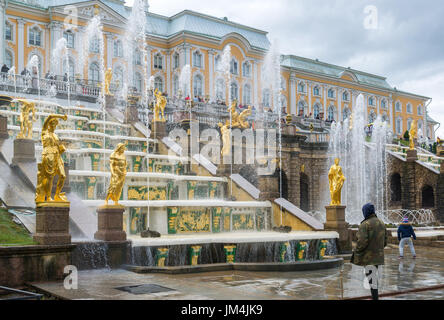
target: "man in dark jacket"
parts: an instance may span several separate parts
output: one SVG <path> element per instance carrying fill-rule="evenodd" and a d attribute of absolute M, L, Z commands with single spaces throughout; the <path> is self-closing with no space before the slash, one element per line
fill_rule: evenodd
<path fill-rule="evenodd" d="M 409 246 L 413 257 L 415 260 L 416 256 L 415 250 L 414 248 L 412 238 L 412 236 L 414 240 L 416 240 L 416 236 L 412 226 L 409 224 L 408 217 L 404 217 L 402 222 L 398 228 L 397 232 L 398 236 L 398 240 L 400 241 L 399 246 L 399 250 L 400 254 L 399 258 L 402 259 L 404 255 L 404 247 L 407 243 Z"/>
<path fill-rule="evenodd" d="M 386 229 L 384 223 L 377 218 L 373 204 L 369 203 L 362 208 L 364 219 L 361 223 L 357 235 L 357 243 L 350 262 L 356 265 L 365 267 L 365 272 L 371 286 L 371 292 L 373 300 L 378 300 L 378 286 L 377 282 L 378 274 L 378 268 L 380 265 L 384 265 L 384 248 L 387 244 L 387 238 Z"/>
<path fill-rule="evenodd" d="M 9 69 L 6 64 L 4 64 L 1 69 L 1 72 L 4 73 L 8 73 Z"/>

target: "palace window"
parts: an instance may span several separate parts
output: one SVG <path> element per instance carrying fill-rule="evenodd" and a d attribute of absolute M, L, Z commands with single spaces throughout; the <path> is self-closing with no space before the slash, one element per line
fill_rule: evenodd
<path fill-rule="evenodd" d="M 281 94 L 280 97 L 281 112 L 282 114 L 286 114 L 287 112 L 287 99 L 285 95 Z"/>
<path fill-rule="evenodd" d="M 178 75 L 174 75 L 173 82 L 173 95 L 176 96 L 179 94 L 179 79 Z"/>
<path fill-rule="evenodd" d="M 141 52 L 137 47 L 134 52 L 134 64 L 137 65 L 141 65 L 142 63 L 142 54 Z"/>
<path fill-rule="evenodd" d="M 63 74 L 67 74 L 69 78 L 69 81 L 73 81 L 74 80 L 75 72 L 75 66 L 74 61 L 70 58 L 67 63 L 66 59 L 63 59 Z"/>
<path fill-rule="evenodd" d="M 387 108 L 387 104 L 386 100 L 381 100 L 381 108 L 386 109 Z"/>
<path fill-rule="evenodd" d="M 400 117 L 399 116 L 396 120 L 395 125 L 395 129 L 397 134 L 402 134 L 402 118 Z"/>
<path fill-rule="evenodd" d="M 412 110 L 412 106 L 409 102 L 407 105 L 407 113 L 412 113 L 413 111 Z"/>
<path fill-rule="evenodd" d="M 233 74 L 237 75 L 238 73 L 238 62 L 234 59 L 232 59 L 230 63 L 230 70 L 231 74 Z"/>
<path fill-rule="evenodd" d="M 375 113 L 372 111 L 369 115 L 368 122 L 369 124 L 373 124 L 376 120 L 376 116 L 377 117 Z"/>
<path fill-rule="evenodd" d="M 11 24 L 7 22 L 5 24 L 5 39 L 7 40 L 11 40 L 12 42 L 13 36 L 13 28 Z"/>
<path fill-rule="evenodd" d="M 400 102 L 396 102 L 395 106 L 395 110 L 398 112 L 402 112 L 402 106 Z"/>
<path fill-rule="evenodd" d="M 368 100 L 368 105 L 373 106 L 375 105 L 375 101 L 373 100 L 376 100 L 372 97 L 369 97 Z"/>
<path fill-rule="evenodd" d="M 313 118 L 315 119 L 319 118 L 320 114 L 320 112 L 321 108 L 320 108 L 319 104 L 315 104 L 314 108 L 313 109 Z"/>
<path fill-rule="evenodd" d="M 196 75 L 194 76 L 193 85 L 193 89 L 194 97 L 199 97 L 203 95 L 203 80 L 201 75 Z"/>
<path fill-rule="evenodd" d="M 263 96 L 262 103 L 264 107 L 270 107 L 271 104 L 270 103 L 271 98 L 270 95 L 270 91 L 269 89 L 265 89 L 264 91 L 263 89 Z"/>
<path fill-rule="evenodd" d="M 347 107 L 346 106 L 343 110 L 343 120 L 345 120 L 350 117 L 351 113 L 350 109 Z"/>
<path fill-rule="evenodd" d="M 316 85 L 313 89 L 313 95 L 318 96 L 320 96 L 320 88 L 317 86 Z"/>
<path fill-rule="evenodd" d="M 73 35 L 72 31 L 68 30 L 69 31 L 64 32 L 63 37 L 65 38 L 67 47 L 70 48 L 74 48 L 74 33 Z"/>
<path fill-rule="evenodd" d="M 89 71 L 88 78 L 90 82 L 99 82 L 100 80 L 100 71 L 99 67 L 96 63 L 92 63 L 89 68 Z"/>
<path fill-rule="evenodd" d="M 245 84 L 243 90 L 243 104 L 246 105 L 250 104 L 251 102 L 251 88 L 249 84 Z"/>
<path fill-rule="evenodd" d="M 42 33 L 38 27 L 34 27 L 29 30 L 29 45 L 41 46 L 41 41 Z"/>
<path fill-rule="evenodd" d="M 221 58 L 218 54 L 218 56 L 216 56 L 215 61 L 215 70 L 219 72 L 222 71 L 221 68 Z"/>
<path fill-rule="evenodd" d="M 423 128 L 423 124 L 422 120 L 418 120 L 418 130 L 421 130 L 421 132 Z"/>
<path fill-rule="evenodd" d="M 328 98 L 332 98 L 333 100 L 334 96 L 334 90 L 333 89 L 329 89 L 328 92 Z"/>
<path fill-rule="evenodd" d="M 387 114 L 384 114 L 382 117 L 383 122 L 389 122 L 389 116 L 388 118 Z"/>
<path fill-rule="evenodd" d="M 173 68 L 175 69 L 179 68 L 180 64 L 179 55 L 180 54 L 176 53 L 173 56 Z"/>
<path fill-rule="evenodd" d="M 305 92 L 305 84 L 303 82 L 299 82 L 298 85 L 298 92 L 303 93 Z"/>
<path fill-rule="evenodd" d="M 221 100 L 225 100 L 225 84 L 224 80 L 220 79 L 218 79 L 216 83 L 216 99 Z"/>
<path fill-rule="evenodd" d="M 327 120 L 331 121 L 335 120 L 334 117 L 334 113 L 335 109 L 334 106 L 330 106 L 328 109 L 328 111 Z"/>
<path fill-rule="evenodd" d="M 136 72 L 134 78 L 134 87 L 135 87 L 137 92 L 142 92 L 142 88 L 143 82 L 141 74 L 138 72 Z"/>
<path fill-rule="evenodd" d="M 237 100 L 237 102 L 239 97 L 238 90 L 238 86 L 235 82 L 231 83 L 230 88 L 230 96 L 232 101 Z"/>
<path fill-rule="evenodd" d="M 348 92 L 344 91 L 342 96 L 342 100 L 345 101 L 349 101 L 349 96 Z"/>
<path fill-rule="evenodd" d="M 100 48 L 98 36 L 94 36 L 91 40 L 90 42 L 89 51 L 93 53 L 99 53 Z"/>
<path fill-rule="evenodd" d="M 123 48 L 121 40 L 115 40 L 114 43 L 114 57 L 122 57 L 123 55 Z"/>
<path fill-rule="evenodd" d="M 199 51 L 195 51 L 193 54 L 193 66 L 195 67 L 202 68 L 202 55 Z"/>
<path fill-rule="evenodd" d="M 7 68 L 11 68 L 13 65 L 13 57 L 11 52 L 7 50 L 5 52 L 5 64 L 9 67 Z"/>
<path fill-rule="evenodd" d="M 123 71 L 121 67 L 118 67 L 114 69 L 113 75 L 112 82 L 114 82 L 116 86 L 116 89 L 121 89 L 123 85 Z"/>
<path fill-rule="evenodd" d="M 154 68 L 157 69 L 163 69 L 163 58 L 161 54 L 159 53 L 154 56 Z"/>
<path fill-rule="evenodd" d="M 154 80 L 154 88 L 159 90 L 159 91 L 163 92 L 163 79 L 161 77 L 157 76 Z"/>
<path fill-rule="evenodd" d="M 242 73 L 244 77 L 250 77 L 251 75 L 251 64 L 248 62 L 244 62 L 242 66 Z"/>
<path fill-rule="evenodd" d="M 304 116 L 305 114 L 305 103 L 302 101 L 301 100 L 298 104 L 298 116 Z"/>
<path fill-rule="evenodd" d="M 407 120 L 407 130 L 410 130 L 411 128 L 412 120 L 413 119 L 409 118 Z"/>
<path fill-rule="evenodd" d="M 422 107 L 420 104 L 417 108 L 417 113 L 418 115 L 422 115 Z"/>

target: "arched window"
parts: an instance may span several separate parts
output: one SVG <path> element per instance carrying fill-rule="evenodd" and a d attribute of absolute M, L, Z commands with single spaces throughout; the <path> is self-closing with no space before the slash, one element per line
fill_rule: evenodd
<path fill-rule="evenodd" d="M 320 115 L 320 111 L 321 109 L 319 105 L 320 104 L 315 104 L 313 110 L 313 118 L 315 119 L 319 119 Z"/>
<path fill-rule="evenodd" d="M 313 95 L 318 96 L 320 96 L 320 90 L 319 86 L 315 86 L 313 89 Z"/>
<path fill-rule="evenodd" d="M 230 96 L 232 101 L 237 100 L 237 102 L 239 97 L 238 92 L 238 86 L 234 81 L 232 84 L 231 82 L 230 89 Z"/>
<path fill-rule="evenodd" d="M 90 40 L 90 44 L 89 48 L 90 52 L 95 53 L 99 53 L 100 48 L 99 41 L 98 37 L 96 36 L 92 36 L 94 37 Z"/>
<path fill-rule="evenodd" d="M 123 55 L 123 49 L 121 40 L 115 40 L 114 43 L 114 57 L 122 57 Z"/>
<path fill-rule="evenodd" d="M 63 37 L 65 38 L 67 47 L 70 48 L 74 48 L 75 41 L 75 37 L 73 32 L 70 30 L 68 30 L 64 32 Z"/>
<path fill-rule="evenodd" d="M 402 112 L 402 106 L 400 102 L 396 102 L 395 106 L 395 110 L 398 112 Z"/>
<path fill-rule="evenodd" d="M 382 119 L 384 122 L 389 122 L 389 116 L 388 118 L 387 114 L 383 114 Z"/>
<path fill-rule="evenodd" d="M 412 122 L 412 120 L 413 119 L 409 118 L 407 120 L 407 130 L 411 131 L 410 130 Z"/>
<path fill-rule="evenodd" d="M 13 29 L 12 25 L 8 22 L 5 22 L 5 39 L 8 40 L 12 41 L 13 37 Z"/>
<path fill-rule="evenodd" d="M 29 30 L 29 36 L 28 41 L 29 39 L 29 45 L 40 46 L 41 46 L 41 42 L 42 34 L 41 30 L 36 26 Z"/>
<path fill-rule="evenodd" d="M 280 100 L 281 112 L 282 114 L 286 114 L 287 112 L 287 99 L 285 95 L 283 94 L 280 95 Z"/>
<path fill-rule="evenodd" d="M 154 56 L 154 68 L 157 69 L 163 69 L 163 58 L 161 54 L 159 53 Z"/>
<path fill-rule="evenodd" d="M 68 61 L 65 59 L 63 59 L 63 74 L 67 74 L 69 78 L 69 81 L 73 81 L 74 80 L 75 72 L 75 65 L 74 61 L 70 58 Z"/>
<path fill-rule="evenodd" d="M 159 91 L 163 92 L 163 80 L 160 76 L 156 76 L 158 77 L 155 77 L 154 82 L 154 88 L 159 90 Z"/>
<path fill-rule="evenodd" d="M 409 102 L 407 105 L 407 113 L 412 113 L 413 111 L 412 110 L 412 106 Z"/>
<path fill-rule="evenodd" d="M 331 121 L 335 120 L 335 108 L 334 106 L 330 106 L 328 109 L 328 111 L 327 120 Z"/>
<path fill-rule="evenodd" d="M 237 75 L 238 73 L 238 62 L 234 59 L 232 59 L 230 63 L 230 70 L 231 74 L 233 74 Z"/>
<path fill-rule="evenodd" d="M 345 101 L 349 101 L 349 95 L 347 91 L 344 91 L 342 95 L 342 100 Z"/>
<path fill-rule="evenodd" d="M 7 50 L 5 52 L 5 64 L 9 67 L 7 68 L 11 68 L 14 64 L 13 60 L 13 56 L 11 52 Z"/>
<path fill-rule="evenodd" d="M 420 104 L 417 108 L 417 113 L 418 115 L 422 115 L 422 107 Z"/>
<path fill-rule="evenodd" d="M 377 117 L 375 113 L 376 112 L 371 111 L 368 118 L 368 122 L 369 124 L 373 124 L 376 120 L 376 116 Z"/>
<path fill-rule="evenodd" d="M 396 119 L 395 126 L 396 132 L 398 135 L 402 134 L 402 119 L 403 118 L 399 117 Z"/>
<path fill-rule="evenodd" d="M 173 58 L 173 68 L 175 69 L 179 68 L 180 64 L 179 55 L 178 53 L 174 53 Z"/>
<path fill-rule="evenodd" d="M 137 92 L 142 92 L 143 81 L 142 78 L 141 74 L 138 72 L 136 72 L 134 76 L 134 87 L 135 87 Z"/>
<path fill-rule="evenodd" d="M 304 116 L 306 114 L 305 109 L 306 109 L 305 107 L 305 103 L 302 101 L 301 100 L 298 104 L 298 116 Z"/>
<path fill-rule="evenodd" d="M 195 75 L 193 81 L 193 89 L 194 97 L 199 97 L 203 95 L 203 83 L 202 76 L 200 75 Z"/>
<path fill-rule="evenodd" d="M 251 75 L 251 64 L 248 62 L 244 62 L 242 65 L 242 73 L 244 77 L 250 77 Z"/>
<path fill-rule="evenodd" d="M 350 109 L 347 107 L 346 106 L 343 110 L 343 120 L 344 120 L 350 117 L 351 113 Z"/>
<path fill-rule="evenodd" d="M 435 200 L 433 187 L 429 186 L 431 185 L 427 185 L 423 187 L 422 192 L 422 208 L 431 208 L 435 207 Z"/>
<path fill-rule="evenodd" d="M 270 90 L 268 89 L 264 89 L 263 92 L 262 103 L 264 107 L 270 107 L 271 103 L 270 102 L 271 99 L 270 94 Z"/>
<path fill-rule="evenodd" d="M 250 104 L 251 104 L 251 88 L 249 84 L 245 84 L 243 90 L 243 104 L 247 105 Z"/>
<path fill-rule="evenodd" d="M 199 51 L 195 51 L 193 54 L 192 58 L 193 60 L 193 66 L 195 67 L 202 68 L 202 55 Z"/>
<path fill-rule="evenodd" d="M 423 121 L 421 120 L 416 121 L 418 122 L 418 130 L 424 131 L 423 130 Z"/>
<path fill-rule="evenodd" d="M 219 55 L 215 57 L 215 70 L 219 72 L 222 71 L 221 68 L 221 58 Z"/>
<path fill-rule="evenodd" d="M 381 108 L 386 109 L 387 107 L 387 103 L 385 99 L 384 99 L 382 100 L 381 101 Z"/>
<path fill-rule="evenodd" d="M 136 48 L 134 52 L 134 64 L 137 65 L 141 65 L 142 63 L 142 54 L 139 48 Z"/>
<path fill-rule="evenodd" d="M 116 85 L 116 89 L 119 90 L 122 88 L 123 84 L 123 71 L 121 67 L 118 67 L 114 69 L 113 73 L 112 82 Z"/>
<path fill-rule="evenodd" d="M 375 105 L 375 101 L 374 97 L 369 97 L 368 100 L 368 105 L 373 106 Z"/>
<path fill-rule="evenodd" d="M 100 81 L 100 71 L 99 67 L 96 63 L 92 63 L 89 68 L 88 79 L 90 83 L 96 83 Z"/>
<path fill-rule="evenodd" d="M 179 94 L 179 79 L 178 75 L 174 75 L 173 82 L 173 95 L 176 96 Z"/>
<path fill-rule="evenodd" d="M 216 83 L 216 99 L 221 100 L 225 100 L 225 84 L 224 80 L 220 79 L 218 79 Z"/>
<path fill-rule="evenodd" d="M 328 98 L 329 98 L 333 99 L 334 97 L 334 90 L 333 89 L 329 89 L 328 92 Z"/>
<path fill-rule="evenodd" d="M 304 93 L 305 91 L 305 84 L 303 82 L 299 82 L 298 85 L 298 92 Z"/>

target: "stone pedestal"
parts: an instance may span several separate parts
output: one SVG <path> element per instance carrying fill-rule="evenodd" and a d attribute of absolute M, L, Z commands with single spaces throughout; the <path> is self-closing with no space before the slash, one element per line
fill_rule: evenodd
<path fill-rule="evenodd" d="M 69 203 L 48 203 L 46 207 L 45 204 L 36 207 L 36 232 L 33 238 L 39 245 L 56 245 L 71 244 L 71 237 L 69 233 Z"/>
<path fill-rule="evenodd" d="M 107 241 L 126 241 L 126 234 L 123 230 L 123 213 L 125 209 L 123 206 L 117 205 L 105 205 L 97 209 L 98 223 L 98 230 L 93 237 L 98 240 Z"/>
<path fill-rule="evenodd" d="M 442 145 L 437 145 L 437 156 L 442 157 L 444 157 L 444 146 Z"/>
<path fill-rule="evenodd" d="M 7 117 L 0 115 L 0 139 L 7 139 L 9 136 L 7 129 Z"/>
<path fill-rule="evenodd" d="M 153 135 L 154 139 L 158 139 L 160 140 L 167 136 L 166 131 L 166 122 L 162 122 L 158 121 L 159 122 L 153 121 Z"/>
<path fill-rule="evenodd" d="M 415 149 L 413 150 L 407 150 L 407 159 L 406 157 L 407 162 L 416 162 L 414 161 L 418 160 L 417 154 L 417 150 Z"/>
<path fill-rule="evenodd" d="M 345 206 L 326 206 L 326 222 L 324 225 L 324 229 L 327 231 L 335 231 L 339 233 L 338 249 L 340 253 L 348 253 L 352 251 L 352 242 L 351 233 L 348 228 L 349 226 L 345 219 Z"/>
<path fill-rule="evenodd" d="M 406 161 L 403 165 L 403 170 L 402 175 L 403 179 L 402 198 L 402 207 L 405 209 L 414 210 L 417 208 L 416 203 L 416 172 L 415 168 L 416 166 L 416 162 L 418 159 L 417 154 L 417 150 L 407 150 L 407 156 Z"/>
<path fill-rule="evenodd" d="M 125 123 L 129 124 L 132 123 L 139 121 L 139 119 L 138 110 L 136 105 L 128 105 L 125 111 Z"/>
<path fill-rule="evenodd" d="M 263 201 L 270 200 L 268 201 L 273 201 L 278 198 L 280 197 L 279 188 L 279 177 L 278 177 L 274 175 L 261 175 L 263 176 L 258 176 L 258 188 L 260 191 L 259 200 Z"/>
<path fill-rule="evenodd" d="M 111 109 L 115 108 L 115 97 L 112 95 L 105 95 L 105 99 L 106 109 Z"/>
<path fill-rule="evenodd" d="M 29 139 L 15 139 L 14 142 L 14 153 L 12 161 L 13 163 L 24 162 L 32 162 L 36 161 L 35 154 L 35 143 L 33 140 Z"/>

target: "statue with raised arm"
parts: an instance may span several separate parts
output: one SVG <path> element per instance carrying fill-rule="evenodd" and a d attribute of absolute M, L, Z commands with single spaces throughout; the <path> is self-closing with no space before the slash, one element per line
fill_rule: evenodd
<path fill-rule="evenodd" d="M 340 159 L 336 158 L 334 163 L 331 167 L 328 173 L 329 184 L 331 197 L 331 201 L 330 205 L 333 206 L 340 206 L 341 204 L 341 194 L 343 185 L 345 181 L 346 180 L 341 167 L 339 164 Z"/>
<path fill-rule="evenodd" d="M 67 198 L 64 193 L 61 192 L 66 178 L 63 160 L 61 156 L 66 150 L 65 146 L 61 143 L 58 137 L 54 132 L 59 122 L 58 119 L 67 120 L 67 115 L 60 115 L 52 114 L 47 117 L 42 128 L 41 137 L 43 149 L 42 154 L 42 161 L 38 165 L 37 183 L 35 200 L 37 204 L 45 202 L 68 202 Z M 58 176 L 58 180 L 54 197 L 54 199 L 51 198 L 53 180 L 55 176 Z"/>
<path fill-rule="evenodd" d="M 36 112 L 35 103 L 24 99 L 15 99 L 14 101 L 21 103 L 22 107 L 20 117 L 20 131 L 17 137 L 19 139 L 32 139 L 33 127 L 33 123 L 37 120 L 35 116 Z"/>
<path fill-rule="evenodd" d="M 231 114 L 231 127 L 234 128 L 234 127 L 238 126 L 239 122 L 239 114 L 236 110 L 237 100 L 233 100 L 231 105 L 228 109 L 227 111 Z"/>
<path fill-rule="evenodd" d="M 125 144 L 119 143 L 116 147 L 115 151 L 111 154 L 110 158 L 110 162 L 111 178 L 109 187 L 107 192 L 106 201 L 107 206 L 109 199 L 113 200 L 115 205 L 118 205 L 118 201 L 120 198 L 123 188 L 127 171 L 127 161 L 124 154 L 125 150 Z"/>
<path fill-rule="evenodd" d="M 240 113 L 238 120 L 238 126 L 243 129 L 246 129 L 250 127 L 249 123 L 246 120 L 246 118 L 252 114 L 252 107 L 250 106 L 247 107 L 249 108 L 245 110 Z"/>
<path fill-rule="evenodd" d="M 112 95 L 110 91 L 109 92 L 110 85 L 112 78 L 113 75 L 112 70 L 113 69 L 109 68 L 105 71 L 105 83 L 104 88 L 106 96 L 107 95 Z"/>
<path fill-rule="evenodd" d="M 410 145 L 409 143 L 410 150 L 414 150 L 415 144 L 415 139 L 417 139 L 417 121 L 415 120 L 413 120 L 409 131 L 409 139 Z"/>
<path fill-rule="evenodd" d="M 154 121 L 157 122 L 163 122 L 167 121 L 165 119 L 164 112 L 167 102 L 166 97 L 156 88 L 154 92 L 154 94 L 156 98 L 156 100 L 154 108 Z"/>
<path fill-rule="evenodd" d="M 231 150 L 231 130 L 229 127 L 229 121 L 227 120 L 225 124 L 225 125 L 221 123 L 218 123 L 219 128 L 220 127 L 222 138 L 223 146 L 221 151 L 221 155 L 224 156 L 229 155 Z"/>

